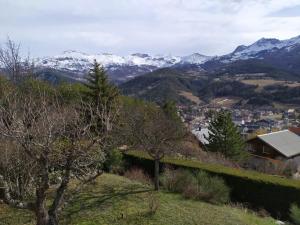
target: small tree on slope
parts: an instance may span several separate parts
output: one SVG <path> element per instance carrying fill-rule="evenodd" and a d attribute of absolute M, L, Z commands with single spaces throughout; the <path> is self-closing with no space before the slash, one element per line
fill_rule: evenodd
<path fill-rule="evenodd" d="M 180 148 L 181 142 L 185 135 L 186 134 L 185 129 L 181 122 L 182 121 L 174 120 L 167 115 L 162 109 L 155 105 L 150 103 L 139 103 L 131 106 L 124 110 L 125 113 L 124 118 L 126 118 L 126 122 L 123 133 L 126 134 L 126 144 L 130 144 L 133 149 L 138 150 L 144 150 L 153 158 L 155 166 L 154 169 L 154 178 L 155 190 L 159 190 L 159 164 L 161 159 L 167 154 L 174 151 L 179 148 Z"/>
<path fill-rule="evenodd" d="M 206 138 L 209 143 L 205 146 L 208 151 L 214 152 L 218 152 L 231 159 L 235 161 L 240 161 L 244 159 L 247 155 L 246 151 L 244 149 L 244 143 L 237 128 L 232 121 L 230 112 L 225 111 L 221 111 L 217 113 L 213 113 L 211 117 L 211 121 L 209 125 L 209 136 Z"/>
<path fill-rule="evenodd" d="M 95 110 L 100 111 L 103 115 L 102 120 L 98 120 L 97 129 L 101 129 L 103 131 L 107 132 L 112 130 L 112 125 L 116 118 L 118 114 L 117 112 L 119 107 L 119 91 L 116 86 L 110 83 L 103 67 L 95 61 L 93 67 L 88 75 L 86 85 L 87 89 L 85 93 L 86 100 L 90 102 Z M 89 117 L 89 111 L 86 116 Z"/>

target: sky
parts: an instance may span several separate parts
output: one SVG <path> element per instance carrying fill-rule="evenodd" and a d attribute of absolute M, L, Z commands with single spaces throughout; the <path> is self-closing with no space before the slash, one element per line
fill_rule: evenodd
<path fill-rule="evenodd" d="M 222 55 L 232 51 L 240 44 L 248 45 L 263 37 L 285 39 L 300 35 L 300 0 L 71 0 L 0 0 L 0 44 L 4 44 L 8 36 L 16 42 L 21 43 L 22 50 L 28 52 L 33 56 L 45 56 L 56 55 L 66 50 L 76 50 L 92 54 L 104 52 L 123 55 L 139 52 L 153 54 L 187 55 L 196 52 L 207 55 Z"/>

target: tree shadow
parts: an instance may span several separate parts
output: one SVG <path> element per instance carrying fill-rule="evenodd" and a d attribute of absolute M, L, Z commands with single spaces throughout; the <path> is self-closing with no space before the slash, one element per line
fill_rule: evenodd
<path fill-rule="evenodd" d="M 75 215 L 81 211 L 95 209 L 99 210 L 104 209 L 110 206 L 114 201 L 121 200 L 125 200 L 132 196 L 136 194 L 149 192 L 154 191 L 150 187 L 146 187 L 139 184 L 118 184 L 120 185 L 112 184 L 101 185 L 101 190 L 97 191 L 93 191 L 81 193 L 76 195 L 68 205 L 70 206 L 66 208 L 64 216 L 66 220 L 66 224 L 70 224 L 67 222 Z M 136 198 L 142 198 L 142 196 L 135 195 Z"/>

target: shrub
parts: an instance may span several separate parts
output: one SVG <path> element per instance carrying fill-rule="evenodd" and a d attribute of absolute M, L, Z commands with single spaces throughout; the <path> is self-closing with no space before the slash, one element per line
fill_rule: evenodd
<path fill-rule="evenodd" d="M 198 171 L 196 174 L 196 177 L 198 184 L 201 188 L 201 192 L 205 193 L 205 196 L 209 199 L 206 199 L 210 202 L 217 203 L 225 203 L 229 201 L 230 197 L 230 190 L 228 186 L 227 186 L 222 178 L 215 176 L 209 176 L 206 172 L 202 171 Z"/>
<path fill-rule="evenodd" d="M 286 220 L 290 217 L 289 210 L 291 203 L 296 203 L 300 206 L 300 181 L 270 175 L 248 170 L 231 168 L 216 164 L 205 163 L 193 160 L 187 160 L 170 157 L 166 157 L 161 160 L 162 167 L 169 167 L 187 169 L 193 171 L 197 170 L 206 172 L 211 175 L 221 177 L 225 180 L 227 185 L 230 187 L 231 191 L 230 197 L 232 202 L 245 204 L 255 210 L 262 208 L 266 209 L 273 217 Z M 146 153 L 135 151 L 130 151 L 125 153 L 125 159 L 128 165 L 140 166 L 142 168 L 150 174 L 153 174 L 153 161 Z"/>
<path fill-rule="evenodd" d="M 124 165 L 123 154 L 119 151 L 121 150 L 116 149 L 112 149 L 112 150 L 108 152 L 106 156 L 106 160 L 104 164 L 104 170 L 108 172 L 115 173 L 123 173 L 124 169 Z"/>
<path fill-rule="evenodd" d="M 296 204 L 292 204 L 290 208 L 290 216 L 292 220 L 296 225 L 300 225 L 300 209 Z"/>
<path fill-rule="evenodd" d="M 133 168 L 129 170 L 127 170 L 124 174 L 124 176 L 131 180 L 137 181 L 144 184 L 148 184 L 147 185 L 152 183 L 150 178 L 149 176 L 145 174 L 143 170 L 138 168 Z"/>
<path fill-rule="evenodd" d="M 186 189 L 186 185 L 189 184 L 190 184 L 194 181 L 191 180 L 194 179 L 193 174 L 186 170 L 180 169 L 176 170 L 166 169 L 162 176 L 161 175 L 160 181 L 165 189 L 172 192 L 176 192 L 181 193 Z"/>
<path fill-rule="evenodd" d="M 188 170 L 179 169 L 177 170 L 171 170 L 167 169 L 164 173 L 161 179 L 161 182 L 164 188 L 170 191 L 180 193 L 186 198 L 198 200 L 202 200 L 207 201 L 213 203 L 225 203 L 229 201 L 229 196 L 230 190 L 225 184 L 225 183 L 221 178 L 217 177 L 210 176 L 206 173 L 202 171 L 197 171 L 199 172 L 194 173 Z"/>
<path fill-rule="evenodd" d="M 296 174 L 297 170 L 297 165 L 295 162 L 291 161 L 279 162 L 275 162 L 271 160 L 259 159 L 256 157 L 250 157 L 245 164 L 244 164 L 247 169 L 251 169 L 259 172 L 276 175 L 287 177 L 292 177 L 295 172 Z"/>

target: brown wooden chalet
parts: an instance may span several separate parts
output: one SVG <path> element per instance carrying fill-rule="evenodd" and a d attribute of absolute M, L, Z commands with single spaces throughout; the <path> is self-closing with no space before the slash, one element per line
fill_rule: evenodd
<path fill-rule="evenodd" d="M 294 133 L 298 135 L 299 137 L 300 135 L 300 127 L 290 127 L 289 130 Z"/>
<path fill-rule="evenodd" d="M 300 137 L 294 133 L 288 130 L 284 130 L 282 131 L 274 132 L 257 136 L 247 141 L 247 150 L 252 154 L 256 156 L 264 158 L 281 160 L 290 159 L 294 158 L 300 155 Z"/>

